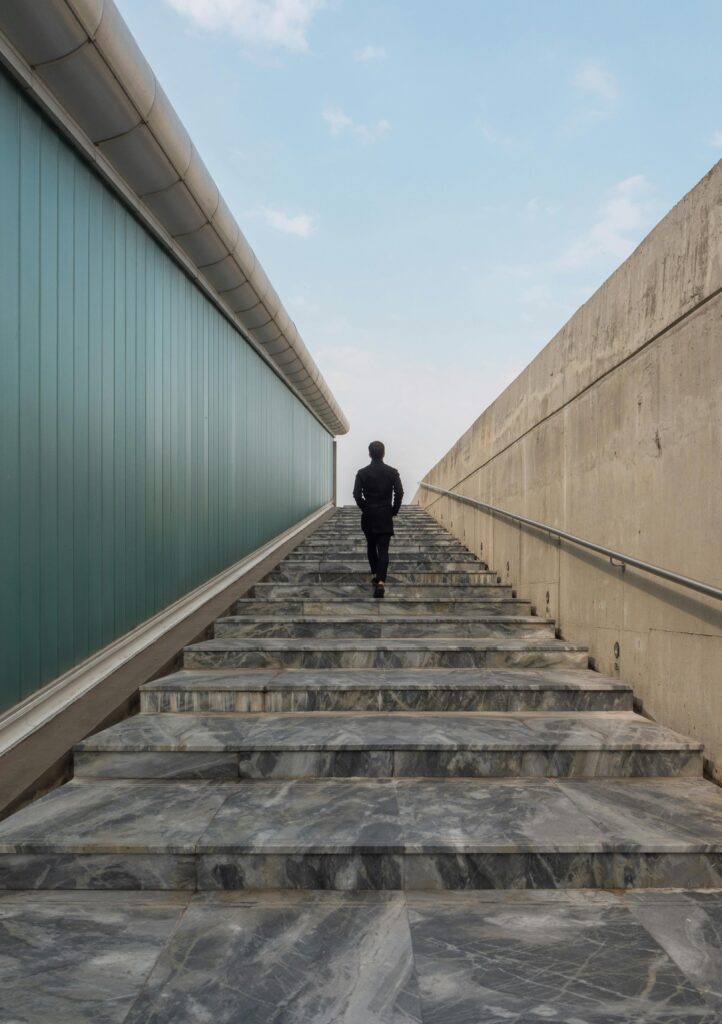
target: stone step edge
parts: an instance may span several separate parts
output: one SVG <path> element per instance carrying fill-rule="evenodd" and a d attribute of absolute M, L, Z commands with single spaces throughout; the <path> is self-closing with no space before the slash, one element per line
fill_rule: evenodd
<path fill-rule="evenodd" d="M 338 616 L 309 614 L 305 615 L 257 615 L 252 616 L 230 615 L 217 618 L 214 623 L 226 624 L 255 623 L 260 625 L 296 623 L 330 625 L 371 624 L 375 625 L 390 624 L 407 624 L 411 625 L 430 624 L 474 623 L 495 624 L 513 624 L 555 626 L 556 619 L 532 615 L 486 615 L 461 617 L 427 614 L 415 616 L 395 616 L 387 623 L 381 623 L 378 615 L 342 615 Z"/>
<path fill-rule="evenodd" d="M 229 668 L 225 670 L 216 670 L 217 677 L 225 679 L 236 674 L 238 692 L 292 692 L 296 690 L 318 692 L 346 692 L 352 690 L 379 692 L 400 690 L 439 693 L 464 691 L 484 693 L 490 692 L 511 693 L 547 692 L 564 693 L 633 693 L 633 688 L 627 684 L 603 682 L 583 687 L 574 687 L 557 683 L 529 685 L 476 684 L 472 682 L 444 683 L 420 682 L 347 682 L 332 680 L 320 682 L 294 681 L 292 685 L 287 682 L 273 680 L 265 682 L 242 678 L 244 674 L 255 670 Z M 184 677 L 196 674 L 197 670 L 182 670 L 178 672 L 144 684 L 140 688 L 140 692 L 202 692 L 206 690 L 217 692 L 235 692 L 226 685 L 219 689 L 211 671 L 202 673 L 210 677 L 202 683 Z M 333 675 L 343 671 L 353 672 L 354 670 L 332 670 L 326 670 Z"/>
<path fill-rule="evenodd" d="M 407 651 L 415 652 L 440 650 L 447 653 L 482 651 L 508 651 L 524 653 L 531 651 L 566 653 L 588 653 L 590 647 L 556 639 L 470 638 L 466 637 L 456 638 L 438 637 L 422 638 L 424 646 L 418 647 L 420 638 L 323 638 L 233 638 L 229 637 L 203 641 L 185 646 L 183 652 L 212 652 L 226 649 L 232 651 L 322 651 L 342 653 L 383 651 L 387 650 L 391 653 Z M 402 644 L 412 644 L 408 648 Z"/>

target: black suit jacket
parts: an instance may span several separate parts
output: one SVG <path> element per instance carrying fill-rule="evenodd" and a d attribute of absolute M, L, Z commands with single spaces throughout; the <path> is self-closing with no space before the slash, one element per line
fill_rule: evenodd
<path fill-rule="evenodd" d="M 362 512 L 361 525 L 365 533 L 394 534 L 393 518 L 399 511 L 403 496 L 403 490 L 398 471 L 381 460 L 372 460 L 369 465 L 357 472 L 353 493 L 354 499 Z"/>

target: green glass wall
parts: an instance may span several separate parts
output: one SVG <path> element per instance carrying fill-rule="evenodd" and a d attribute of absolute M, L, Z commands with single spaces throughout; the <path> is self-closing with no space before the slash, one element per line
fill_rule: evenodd
<path fill-rule="evenodd" d="M 10 706 L 332 499 L 332 438 L 9 79 L 0 70 L 0 637 L 0 709 Z"/>

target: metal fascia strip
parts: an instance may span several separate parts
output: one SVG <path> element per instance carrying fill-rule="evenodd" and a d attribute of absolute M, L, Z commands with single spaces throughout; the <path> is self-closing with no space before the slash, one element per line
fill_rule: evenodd
<path fill-rule="evenodd" d="M 114 81 L 125 103 L 130 104 L 137 114 L 137 123 L 115 139 L 127 139 L 130 147 L 141 144 L 135 132 L 140 125 L 147 128 L 159 149 L 172 162 L 173 149 L 183 150 L 189 140 L 186 132 L 112 0 L 104 0 L 99 24 L 83 45 L 92 48 L 102 63 L 88 66 L 96 67 L 100 85 Z M 315 393 L 308 393 L 305 403 L 330 433 L 340 434 L 348 431 L 348 422 L 272 288 L 256 257 L 224 202 L 214 181 L 192 143 L 189 167 L 178 168 L 179 178 L 204 217 L 203 225 L 209 225 L 222 248 L 248 280 L 260 304 L 267 291 L 273 298 L 270 316 L 290 327 L 280 331 L 312 379 L 317 382 Z M 200 267 L 184 252 L 162 220 L 172 216 L 173 200 L 167 210 L 162 205 L 155 216 L 141 197 L 126 183 L 112 162 L 113 149 L 105 157 L 98 146 L 105 140 L 92 141 L 80 127 L 72 109 L 72 92 L 61 102 L 50 84 L 44 83 L 22 53 L 0 32 L 4 62 L 51 112 L 54 119 L 124 198 L 145 221 L 162 227 L 172 244 L 165 243 L 176 258 L 217 304 L 223 301 Z M 6 10 L 5 35 L 24 17 L 30 30 L 39 14 L 36 5 L 12 5 Z M 222 311 L 250 342 L 248 332 L 256 325 L 252 317 L 246 325 L 244 312 L 237 313 L 224 306 Z M 73 4 L 65 0 L 49 0 L 46 14 L 71 12 L 77 18 Z M 62 66 L 77 50 L 36 66 L 41 69 L 52 64 L 62 77 Z M 276 372 L 292 387 L 293 382 L 278 365 Z M 163 109 L 157 126 L 154 115 L 156 101 Z M 180 183 L 176 181 L 152 195 L 156 197 Z M 228 239 L 237 233 L 238 240 L 231 250 Z M 93 115 L 102 125 L 102 108 Z M 266 361 L 275 366 L 272 354 Z M 93 83 L 89 80 L 87 88 L 92 91 Z M 0 26 L 3 20 L 0 8 Z"/>
<path fill-rule="evenodd" d="M 44 687 L 0 717 L 0 757 L 5 754 L 90 691 L 131 659 L 146 649 L 220 593 L 326 514 L 334 505 L 329 502 L 278 536 L 130 631 Z"/>

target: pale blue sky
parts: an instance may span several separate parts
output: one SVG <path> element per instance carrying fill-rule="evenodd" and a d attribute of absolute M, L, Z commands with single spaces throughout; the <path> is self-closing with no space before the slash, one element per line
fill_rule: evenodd
<path fill-rule="evenodd" d="M 416 481 L 616 267 L 655 223 L 722 155 L 722 6 L 718 0 L 624 0 L 504 0 L 398 0 L 118 0 L 120 8 L 353 425 L 341 446 L 341 499 L 348 501 L 352 470 L 364 461 L 366 443 L 377 435 L 387 442 L 389 461 L 400 466 L 410 498 Z"/>

